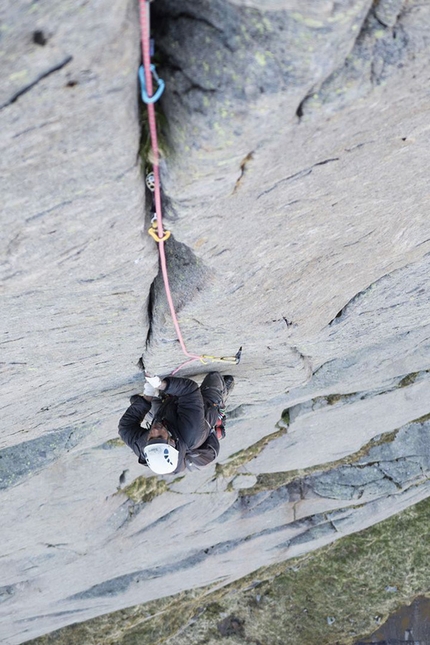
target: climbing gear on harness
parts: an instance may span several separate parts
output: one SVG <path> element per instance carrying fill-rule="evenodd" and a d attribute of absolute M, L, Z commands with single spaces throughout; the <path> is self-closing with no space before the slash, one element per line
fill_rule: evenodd
<path fill-rule="evenodd" d="M 179 452 L 174 448 L 168 444 L 164 443 L 150 443 L 144 449 L 143 454 L 149 468 L 157 474 L 167 474 L 171 473 L 176 469 L 178 464 Z"/>
<path fill-rule="evenodd" d="M 226 435 L 224 421 L 225 423 L 225 414 L 224 414 L 220 412 L 215 426 L 214 431 L 218 439 L 219 440 L 224 439 Z"/>
<path fill-rule="evenodd" d="M 229 395 L 233 389 L 235 383 L 233 375 L 225 375 L 222 377 L 225 385 L 226 392 L 223 399 L 222 407 L 218 407 L 218 417 L 214 429 L 213 429 L 219 441 L 220 440 L 226 437 L 226 433 L 225 429 L 226 417 L 226 410 L 225 406 L 226 400 Z"/>
<path fill-rule="evenodd" d="M 217 361 L 239 364 L 242 349 L 241 347 L 234 357 L 219 357 L 208 355 L 199 355 L 188 351 L 185 344 L 179 324 L 174 305 L 169 283 L 164 243 L 170 236 L 170 232 L 163 229 L 159 161 L 159 153 L 156 120 L 154 104 L 162 94 L 165 84 L 158 76 L 151 61 L 150 20 L 150 0 L 139 0 L 143 64 L 139 69 L 138 75 L 140 79 L 142 100 L 147 104 L 148 121 L 152 151 L 153 172 L 149 174 L 146 181 L 149 189 L 153 194 L 155 213 L 151 226 L 148 232 L 158 244 L 160 264 L 167 299 L 173 323 L 179 343 L 183 352 L 188 359 L 172 372 L 172 376 L 188 364 L 198 360 L 204 364 Z M 157 90 L 153 94 L 153 78 L 158 85 Z"/>

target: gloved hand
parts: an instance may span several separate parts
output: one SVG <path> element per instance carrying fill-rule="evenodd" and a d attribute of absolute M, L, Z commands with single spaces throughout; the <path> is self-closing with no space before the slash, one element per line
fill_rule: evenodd
<path fill-rule="evenodd" d="M 157 397 L 159 393 L 157 389 L 149 382 L 148 381 L 144 383 L 143 395 L 146 396 L 153 397 Z"/>
<path fill-rule="evenodd" d="M 158 376 L 154 376 L 150 377 L 151 376 L 145 376 L 146 382 L 152 386 L 154 388 L 159 388 L 162 382 L 160 378 Z"/>

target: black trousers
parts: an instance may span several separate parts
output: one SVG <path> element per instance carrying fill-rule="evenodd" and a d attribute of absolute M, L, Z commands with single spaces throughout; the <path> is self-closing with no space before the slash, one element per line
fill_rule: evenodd
<path fill-rule="evenodd" d="M 225 407 L 225 399 L 227 391 L 223 377 L 219 372 L 214 371 L 207 374 L 204 379 L 200 387 L 201 392 L 204 404 L 205 418 L 210 427 L 214 427 L 218 419 L 219 409 Z"/>

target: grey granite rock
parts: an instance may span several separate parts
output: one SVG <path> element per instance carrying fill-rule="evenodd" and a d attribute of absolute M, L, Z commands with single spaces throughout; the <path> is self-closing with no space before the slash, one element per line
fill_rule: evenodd
<path fill-rule="evenodd" d="M 168 126 L 163 132 L 162 182 L 166 220 L 175 240 L 168 249 L 172 283 L 186 345 L 191 352 L 228 356 L 244 346 L 240 366 L 221 364 L 224 373 L 233 371 L 237 383 L 229 401 L 227 432 L 217 466 L 166 480 L 167 491 L 146 502 L 133 502 L 123 493 L 127 485 L 145 474 L 127 447 L 115 444 L 117 422 L 131 395 L 141 390 L 143 379 L 135 364 L 141 354 L 149 371 L 168 374 L 184 360 L 166 309 L 155 245 L 146 233 L 150 220 L 139 157 L 140 137 L 137 72 L 140 59 L 137 6 L 129 0 L 78 2 L 10 0 L 2 4 L 0 117 L 1 275 L 2 468 L 7 474 L 2 483 L 0 642 L 15 645 L 69 624 L 195 586 L 223 584 L 273 562 L 299 555 L 386 518 L 428 496 L 429 328 L 428 270 L 430 243 L 427 209 L 429 116 L 427 88 L 430 12 L 429 4 L 343 0 L 337 3 L 288 0 L 200 2 L 156 0 L 153 22 L 160 73 L 168 83 L 162 105 Z M 210 366 L 197 363 L 180 372 L 201 379 Z"/>
<path fill-rule="evenodd" d="M 22 478 L 30 476 L 57 460 L 60 455 L 72 449 L 79 444 L 88 428 L 69 427 L 58 432 L 51 433 L 29 441 L 24 441 L 18 444 L 0 450 L 0 489 L 6 489 L 18 483 Z"/>

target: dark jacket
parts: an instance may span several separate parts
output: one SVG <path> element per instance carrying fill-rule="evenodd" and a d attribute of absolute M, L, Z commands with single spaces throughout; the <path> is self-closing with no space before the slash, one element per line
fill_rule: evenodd
<path fill-rule="evenodd" d="M 178 468 L 173 472 L 178 473 L 188 468 L 204 466 L 213 461 L 219 453 L 219 442 L 217 438 L 205 417 L 205 405 L 198 384 L 191 379 L 172 377 L 164 379 L 167 383 L 166 387 L 163 393 L 163 402 L 154 419 L 162 421 L 177 442 L 176 446 L 179 452 Z M 122 439 L 137 455 L 139 463 L 146 465 L 146 461 L 143 454 L 149 430 L 141 427 L 141 423 L 151 407 L 151 403 L 138 394 L 130 398 L 131 404 L 119 421 L 119 434 Z"/>

